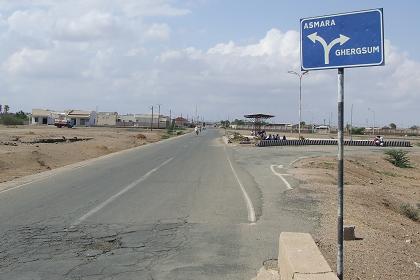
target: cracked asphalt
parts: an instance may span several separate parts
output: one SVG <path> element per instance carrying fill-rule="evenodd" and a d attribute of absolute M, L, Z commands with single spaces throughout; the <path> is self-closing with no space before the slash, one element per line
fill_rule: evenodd
<path fill-rule="evenodd" d="M 305 153 L 284 148 L 264 148 L 228 146 L 225 153 L 220 131 L 209 129 L 198 136 L 192 134 L 135 149 L 98 160 L 78 168 L 70 169 L 0 194 L 0 279 L 87 279 L 252 279 L 264 260 L 277 257 L 278 236 L 281 231 L 296 231 L 311 232 L 317 224 L 317 214 L 312 201 L 287 201 L 287 188 L 270 170 L 271 164 L 284 165 L 281 173 L 287 173 L 288 164 Z M 253 204 L 257 220 L 255 224 L 249 223 L 243 194 L 227 161 L 227 155 L 231 159 L 234 168 Z M 76 222 L 88 212 L 93 213 L 80 223 Z M 287 177 L 292 186 L 299 184 L 291 177 Z M 159 166 L 172 157 L 167 164 Z"/>

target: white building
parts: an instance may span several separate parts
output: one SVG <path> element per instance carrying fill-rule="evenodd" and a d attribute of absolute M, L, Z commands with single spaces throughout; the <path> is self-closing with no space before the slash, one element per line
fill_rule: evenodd
<path fill-rule="evenodd" d="M 150 114 L 128 114 L 126 115 L 119 115 L 117 121 L 118 125 L 129 126 L 148 127 L 152 127 L 152 115 Z M 161 115 L 160 116 L 156 115 L 153 115 L 153 124 L 153 128 L 165 128 L 169 125 L 170 121 L 169 117 Z"/>
<path fill-rule="evenodd" d="M 96 125 L 101 126 L 115 126 L 117 123 L 118 113 L 116 112 L 98 112 L 96 115 Z"/>
<path fill-rule="evenodd" d="M 55 117 L 56 119 L 60 113 L 52 110 L 46 109 L 32 109 L 31 120 L 31 124 L 36 125 L 50 125 L 54 124 Z"/>

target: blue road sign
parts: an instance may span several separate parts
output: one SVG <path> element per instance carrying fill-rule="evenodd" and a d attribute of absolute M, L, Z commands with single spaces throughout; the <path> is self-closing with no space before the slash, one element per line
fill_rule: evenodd
<path fill-rule="evenodd" d="M 332 15 L 301 19 L 301 66 L 302 70 L 313 70 L 368 66 L 384 65 L 384 50 L 383 9 L 375 9 L 373 10 L 361 11 Z"/>

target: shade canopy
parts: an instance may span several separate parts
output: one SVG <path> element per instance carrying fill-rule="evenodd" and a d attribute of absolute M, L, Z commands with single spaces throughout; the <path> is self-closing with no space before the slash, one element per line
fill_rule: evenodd
<path fill-rule="evenodd" d="M 244 115 L 244 117 L 249 119 L 253 119 L 254 125 L 254 129 L 253 127 L 254 133 L 254 135 L 258 135 L 257 134 L 260 130 L 261 132 L 262 122 L 261 120 L 269 119 L 274 117 L 273 115 L 263 114 L 247 114 L 249 115 Z"/>

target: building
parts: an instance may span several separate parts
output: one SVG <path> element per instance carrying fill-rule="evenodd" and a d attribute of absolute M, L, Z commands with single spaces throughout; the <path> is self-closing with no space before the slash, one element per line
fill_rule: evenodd
<path fill-rule="evenodd" d="M 124 126 L 134 126 L 135 122 L 136 124 L 136 119 L 134 114 L 128 114 L 124 115 L 118 115 L 117 118 L 117 125 Z"/>
<path fill-rule="evenodd" d="M 95 125 L 95 116 L 96 114 L 91 113 L 93 112 L 78 110 L 69 110 L 67 111 L 66 112 L 67 118 L 71 120 L 71 123 L 75 126 L 86 126 Z"/>
<path fill-rule="evenodd" d="M 54 120 L 58 117 L 59 113 L 48 109 L 32 109 L 32 111 L 31 124 L 36 125 L 52 125 L 54 124 Z"/>
<path fill-rule="evenodd" d="M 169 117 L 161 115 L 160 116 L 156 115 L 153 115 L 153 128 L 165 128 L 169 125 L 170 121 Z M 150 114 L 137 114 L 136 117 L 136 122 L 138 126 L 143 127 L 151 127 L 152 123 L 152 115 Z"/>
<path fill-rule="evenodd" d="M 148 127 L 152 127 L 152 115 L 150 114 L 129 114 L 125 115 L 119 115 L 117 119 L 117 125 L 124 126 Z M 160 116 L 156 115 L 153 115 L 153 128 L 165 128 L 169 125 L 170 121 L 169 117 L 161 115 Z"/>
<path fill-rule="evenodd" d="M 182 117 L 177 117 L 175 120 L 175 125 L 180 127 L 187 126 L 189 125 L 189 121 L 186 119 Z"/>
<path fill-rule="evenodd" d="M 118 117 L 118 113 L 116 112 L 98 112 L 96 115 L 96 124 L 94 125 L 101 126 L 116 126 Z"/>

